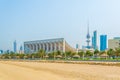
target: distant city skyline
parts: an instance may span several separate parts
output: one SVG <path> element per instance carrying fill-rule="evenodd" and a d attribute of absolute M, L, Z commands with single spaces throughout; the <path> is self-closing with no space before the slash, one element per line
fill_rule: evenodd
<path fill-rule="evenodd" d="M 102 34 L 107 34 L 107 39 L 114 38 L 112 37 L 120 36 L 120 30 L 119 32 L 120 25 L 120 21 L 119 23 L 120 17 L 120 4 L 120 0 L 0 0 L 0 26 L 1 32 L 0 37 L 1 35 L 0 46 L 0 50 L 12 50 L 13 52 L 13 43 L 16 39 L 17 43 L 17 49 L 18 51 L 21 45 L 23 46 L 23 42 L 26 41 L 38 40 L 54 38 L 65 38 L 65 39 L 71 46 L 75 48 L 76 44 L 80 44 L 79 45 L 81 49 L 82 45 L 86 45 L 86 38 L 88 21 L 89 19 L 90 36 L 92 36 L 94 30 L 97 30 L 98 36 L 97 43 L 99 47 L 100 45 L 100 37 L 98 37 Z M 90 45 L 92 44 L 91 42 Z"/>

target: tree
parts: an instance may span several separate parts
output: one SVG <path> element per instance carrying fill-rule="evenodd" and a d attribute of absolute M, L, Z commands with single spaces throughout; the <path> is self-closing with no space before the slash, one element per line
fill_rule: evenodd
<path fill-rule="evenodd" d="M 97 48 L 94 52 L 94 56 L 97 56 L 99 54 L 99 50 Z"/>
<path fill-rule="evenodd" d="M 56 55 L 57 57 L 57 52 L 52 52 L 52 55 L 55 61 Z"/>
<path fill-rule="evenodd" d="M 71 54 L 71 58 L 72 57 L 77 54 L 76 52 L 72 52 Z"/>
<path fill-rule="evenodd" d="M 114 50 L 113 49 L 109 49 L 107 52 L 107 54 L 109 57 L 109 58 L 113 56 L 114 56 Z"/>
<path fill-rule="evenodd" d="M 30 56 L 31 59 L 33 59 L 37 58 L 37 54 L 36 56 L 37 53 L 32 53 Z"/>
<path fill-rule="evenodd" d="M 55 53 L 58 55 L 61 55 L 61 52 L 59 50 Z"/>
<path fill-rule="evenodd" d="M 25 54 L 18 54 L 18 55 L 20 59 L 24 59 Z"/>
<path fill-rule="evenodd" d="M 84 53 L 84 51 L 80 51 L 79 53 L 78 51 L 78 55 L 81 57 L 83 57 Z"/>
<path fill-rule="evenodd" d="M 64 52 L 62 52 L 62 56 L 65 60 L 66 58 L 66 53 Z"/>
<path fill-rule="evenodd" d="M 87 57 L 91 57 L 93 54 L 91 51 L 87 50 L 86 53 L 85 57 L 86 56 Z"/>
<path fill-rule="evenodd" d="M 9 53 L 6 53 L 2 55 L 2 58 L 5 59 L 9 59 Z"/>
<path fill-rule="evenodd" d="M 120 46 L 119 48 L 115 48 L 115 53 L 116 59 L 117 61 L 120 54 Z"/>
<path fill-rule="evenodd" d="M 14 58 L 15 58 L 16 53 L 15 55 L 15 53 L 11 51 L 9 55 L 9 57 Z"/>
<path fill-rule="evenodd" d="M 49 58 L 54 58 L 52 53 L 48 53 Z"/>
<path fill-rule="evenodd" d="M 70 57 L 72 53 L 71 51 L 67 51 L 66 53 L 65 51 L 66 57 Z"/>
<path fill-rule="evenodd" d="M 38 57 L 39 55 L 41 59 L 43 59 L 45 55 L 45 51 L 42 49 L 41 48 L 38 52 Z"/>

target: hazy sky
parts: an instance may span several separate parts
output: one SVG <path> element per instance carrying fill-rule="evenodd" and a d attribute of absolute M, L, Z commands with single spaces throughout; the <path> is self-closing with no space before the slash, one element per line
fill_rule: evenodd
<path fill-rule="evenodd" d="M 66 40 L 71 46 L 75 47 L 76 43 L 77 43 L 81 46 L 86 44 L 87 24 L 89 19 L 90 33 L 91 37 L 92 35 L 94 30 L 98 30 L 98 46 L 99 44 L 99 35 L 102 34 L 106 34 L 108 35 L 108 39 L 116 36 L 120 36 L 120 0 L 0 0 L 0 49 L 6 50 L 8 49 L 13 50 L 13 41 L 16 40 L 18 44 L 18 47 L 23 44 L 24 41 L 39 40 L 43 39 L 56 38 L 62 37 L 66 39 Z"/>

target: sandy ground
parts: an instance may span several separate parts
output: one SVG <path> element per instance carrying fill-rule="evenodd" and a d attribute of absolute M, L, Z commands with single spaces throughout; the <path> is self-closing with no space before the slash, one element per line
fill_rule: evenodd
<path fill-rule="evenodd" d="M 73 64 L 57 63 L 46 63 L 30 62 L 20 62 L 4 61 L 0 61 L 0 80 L 120 80 L 120 67 L 112 66 L 93 65 L 81 64 Z"/>

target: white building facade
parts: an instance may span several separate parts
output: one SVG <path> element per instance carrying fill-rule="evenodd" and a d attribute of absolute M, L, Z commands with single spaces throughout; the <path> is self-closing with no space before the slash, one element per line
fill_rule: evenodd
<path fill-rule="evenodd" d="M 74 51 L 74 48 L 73 48 L 67 44 L 67 42 L 63 39 L 65 38 L 58 38 L 54 39 L 50 39 L 42 40 L 30 41 L 24 42 L 24 53 L 34 53 L 41 49 L 45 50 L 46 54 L 47 53 L 55 51 L 59 51 L 63 52 L 68 51 Z"/>
<path fill-rule="evenodd" d="M 118 47 L 120 47 L 120 37 L 116 37 L 113 39 L 109 39 L 108 42 L 108 49 L 114 49 Z"/>

